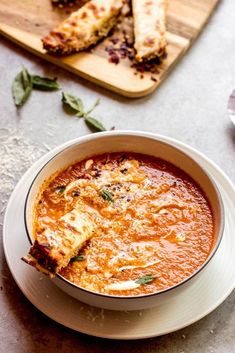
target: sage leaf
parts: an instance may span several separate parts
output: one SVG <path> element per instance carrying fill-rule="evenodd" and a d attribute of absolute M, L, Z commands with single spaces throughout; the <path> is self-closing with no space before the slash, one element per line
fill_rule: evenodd
<path fill-rule="evenodd" d="M 30 95 L 33 86 L 32 83 L 32 78 L 31 76 L 25 68 L 23 68 L 23 70 L 19 73 L 18 73 L 13 82 L 12 89 L 12 93 L 14 102 L 17 107 L 23 106 L 23 105 L 27 100 Z"/>
<path fill-rule="evenodd" d="M 153 275 L 149 274 L 147 275 L 146 275 L 142 277 L 135 281 L 137 284 L 144 285 L 151 283 L 152 283 L 155 278 Z"/>
<path fill-rule="evenodd" d="M 37 75 L 32 75 L 32 78 L 33 88 L 44 91 L 49 91 L 58 90 L 60 87 L 58 83 L 56 78 L 52 79 L 46 77 L 42 77 Z"/>
<path fill-rule="evenodd" d="M 112 194 L 107 190 L 102 190 L 100 194 L 103 199 L 107 201 L 114 202 L 114 200 Z"/>
<path fill-rule="evenodd" d="M 73 96 L 73 95 L 70 94 L 65 92 L 62 92 L 62 101 L 63 103 L 66 107 L 71 109 L 76 115 L 81 117 L 85 115 L 83 103 L 81 99 Z"/>
<path fill-rule="evenodd" d="M 103 124 L 96 119 L 91 117 L 86 116 L 85 119 L 85 121 L 87 125 L 93 132 L 97 132 L 106 131 L 106 128 L 102 125 Z"/>

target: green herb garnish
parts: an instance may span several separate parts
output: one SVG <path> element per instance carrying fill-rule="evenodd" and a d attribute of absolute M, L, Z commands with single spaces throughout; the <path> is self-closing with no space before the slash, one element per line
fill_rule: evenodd
<path fill-rule="evenodd" d="M 72 95 L 66 92 L 62 92 L 62 101 L 65 107 L 71 109 L 71 111 L 79 117 L 83 117 L 84 115 L 84 106 L 82 100 L 79 98 L 75 97 Z"/>
<path fill-rule="evenodd" d="M 23 105 L 27 100 L 31 93 L 33 89 L 36 89 L 46 91 L 50 91 L 59 89 L 59 86 L 56 80 L 57 79 L 51 79 L 46 77 L 42 77 L 37 75 L 33 75 L 28 72 L 27 69 L 23 68 L 21 72 L 16 76 L 13 82 L 12 89 L 13 99 L 16 106 L 19 107 Z"/>
<path fill-rule="evenodd" d="M 70 262 L 83 261 L 85 259 L 83 255 L 79 255 L 74 257 L 70 260 Z"/>
<path fill-rule="evenodd" d="M 111 202 L 115 202 L 114 201 L 112 194 L 107 190 L 102 190 L 100 194 L 103 199 Z"/>
<path fill-rule="evenodd" d="M 30 95 L 32 90 L 33 85 L 32 84 L 32 78 L 31 76 L 25 68 L 23 68 L 23 69 L 15 78 L 13 82 L 12 89 L 13 98 L 14 102 L 17 107 L 24 106 L 22 105 L 26 102 Z"/>
<path fill-rule="evenodd" d="M 33 88 L 36 89 L 44 91 L 49 91 L 58 90 L 60 87 L 58 83 L 56 78 L 52 79 L 46 77 L 42 77 L 37 75 L 33 75 L 31 76 L 32 78 Z"/>
<path fill-rule="evenodd" d="M 27 100 L 31 93 L 33 89 L 44 91 L 49 91 L 58 90 L 60 87 L 58 83 L 56 78 L 53 79 L 30 74 L 24 67 L 23 69 L 15 78 L 13 82 L 12 89 L 13 99 L 16 106 L 19 107 L 23 105 Z M 106 129 L 101 122 L 94 118 L 90 116 L 93 111 L 100 103 L 100 99 L 97 99 L 94 103 L 91 108 L 85 111 L 83 103 L 81 99 L 70 94 L 66 92 L 62 92 L 62 102 L 64 106 L 68 113 L 74 114 L 80 118 L 84 118 L 86 124 L 90 129 L 91 131 L 96 132 L 106 131 Z"/>
<path fill-rule="evenodd" d="M 87 125 L 93 132 L 97 132 L 106 131 L 105 127 L 96 119 L 91 117 L 85 117 L 85 121 Z"/>
<path fill-rule="evenodd" d="M 81 99 L 74 96 L 66 92 L 62 92 L 62 102 L 65 108 L 70 112 L 74 114 L 78 117 L 80 118 L 84 118 L 86 125 L 92 130 L 90 131 L 97 132 L 106 131 L 106 128 L 96 119 L 88 115 L 100 104 L 100 99 L 97 99 L 91 108 L 86 111 L 85 112 L 84 105 Z"/>
<path fill-rule="evenodd" d="M 57 186 L 59 187 L 55 187 L 57 188 L 55 189 L 57 193 L 62 194 L 65 190 L 66 187 L 64 186 Z"/>
<path fill-rule="evenodd" d="M 142 277 L 135 281 L 137 284 L 144 285 L 151 283 L 152 283 L 155 278 L 153 275 L 149 274 L 147 275 L 146 275 Z"/>

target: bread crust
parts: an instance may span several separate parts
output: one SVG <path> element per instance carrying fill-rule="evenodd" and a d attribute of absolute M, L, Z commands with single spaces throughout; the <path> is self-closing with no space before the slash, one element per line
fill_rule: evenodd
<path fill-rule="evenodd" d="M 91 46 L 94 45 L 101 39 L 107 35 L 117 22 L 123 6 L 123 0 L 91 0 L 78 10 L 74 12 L 66 19 L 46 36 L 42 39 L 43 47 L 50 53 L 64 55 L 82 51 L 87 49 Z"/>

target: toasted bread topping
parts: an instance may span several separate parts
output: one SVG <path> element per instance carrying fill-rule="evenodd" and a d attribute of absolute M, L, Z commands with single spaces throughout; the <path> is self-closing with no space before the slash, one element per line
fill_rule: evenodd
<path fill-rule="evenodd" d="M 136 59 L 139 61 L 152 59 L 153 58 L 162 56 L 164 54 L 166 46 L 166 0 L 132 0 L 133 15 L 134 19 L 134 24 L 135 42 L 134 46 L 136 50 Z"/>
<path fill-rule="evenodd" d="M 92 0 L 88 2 L 78 10 L 74 12 L 59 25 L 50 32 L 47 36 L 42 39 L 43 46 L 48 52 L 62 54 L 68 54 L 85 50 L 98 42 L 101 38 L 105 37 L 116 23 L 121 11 L 123 4 L 123 0 Z"/>

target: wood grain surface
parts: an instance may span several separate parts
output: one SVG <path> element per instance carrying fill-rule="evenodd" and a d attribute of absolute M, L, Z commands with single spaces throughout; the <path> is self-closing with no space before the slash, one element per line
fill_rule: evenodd
<path fill-rule="evenodd" d="M 76 74 L 81 76 L 106 88 L 128 97 L 139 97 L 144 96 L 152 92 L 164 79 L 170 71 L 173 66 L 178 62 L 206 24 L 215 7 L 220 0 L 168 0 L 169 2 L 167 13 L 167 38 L 168 42 L 167 51 L 167 56 L 157 68 L 154 74 L 146 72 L 143 76 L 132 67 L 132 62 L 127 58 L 123 59 L 116 65 L 108 61 L 108 55 L 105 47 L 111 43 L 107 38 L 90 51 L 59 58 L 48 54 L 43 50 L 41 42 L 41 37 L 45 35 L 57 24 L 67 17 L 70 11 L 75 10 L 76 7 L 65 9 L 54 8 L 51 4 L 51 0 L 0 0 L 0 33 L 39 56 Z M 131 17 L 129 17 L 128 27 L 131 32 L 132 24 Z M 116 36 L 115 31 L 111 36 Z"/>

